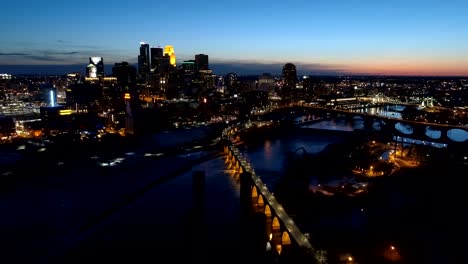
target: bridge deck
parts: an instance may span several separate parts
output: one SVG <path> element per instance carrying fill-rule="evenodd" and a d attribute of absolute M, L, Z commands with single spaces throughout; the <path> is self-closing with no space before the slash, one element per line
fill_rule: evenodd
<path fill-rule="evenodd" d="M 266 185 L 261 181 L 260 177 L 256 175 L 253 169 L 246 159 L 242 156 L 237 148 L 234 148 L 233 151 L 235 155 L 239 160 L 242 166 L 245 170 L 251 174 L 253 181 L 261 193 L 267 200 L 271 208 L 276 214 L 281 221 L 285 226 L 289 233 L 294 239 L 298 244 L 298 245 L 302 247 L 313 251 L 313 248 L 306 236 L 301 232 L 294 222 L 288 215 L 284 209 L 281 204 L 279 204 L 273 195 L 268 189 Z"/>

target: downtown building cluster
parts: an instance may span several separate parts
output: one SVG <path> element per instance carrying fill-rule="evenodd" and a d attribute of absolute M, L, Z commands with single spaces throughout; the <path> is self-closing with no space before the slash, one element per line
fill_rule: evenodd
<path fill-rule="evenodd" d="M 155 131 L 169 128 L 174 125 L 209 121 L 210 117 L 209 113 L 211 104 L 216 100 L 208 97 L 215 92 L 225 92 L 224 77 L 215 75 L 209 68 L 209 59 L 207 54 L 196 54 L 192 60 L 187 60 L 177 64 L 175 51 L 173 46 L 157 47 L 151 47 L 146 43 L 140 43 L 139 51 L 136 65 L 125 61 L 113 63 L 111 75 L 105 73 L 105 58 L 98 56 L 91 56 L 85 67 L 85 75 L 77 72 L 61 76 L 53 76 L 37 79 L 32 77 L 30 86 L 20 92 L 13 93 L 18 100 L 22 94 L 28 97 L 34 96 L 30 101 L 35 102 L 29 111 L 29 104 L 21 108 L 28 111 L 4 111 L 9 116 L 18 112 L 22 118 L 40 120 L 39 129 L 23 126 L 17 126 L 17 134 L 25 137 L 55 134 L 65 131 L 94 131 L 91 135 L 97 136 L 96 128 L 102 127 L 99 133 L 113 133 L 130 134 L 139 133 L 143 130 Z M 9 135 L 15 132 L 13 119 L 8 118 L 8 131 L 4 133 Z M 205 105 L 203 111 L 199 111 L 201 103 Z M 16 105 L 17 100 L 12 99 L 11 105 Z M 88 133 L 84 133 L 84 137 L 88 137 Z M 14 79 L 7 83 L 14 83 Z"/>
<path fill-rule="evenodd" d="M 205 54 L 196 54 L 193 59 L 184 61 L 178 64 L 176 60 L 176 55 L 174 47 L 170 45 L 164 47 L 152 47 L 147 43 L 141 42 L 140 44 L 136 67 L 127 61 L 113 64 L 111 76 L 105 76 L 104 71 L 103 57 L 89 57 L 89 63 L 86 67 L 86 75 L 84 79 L 85 83 L 102 84 L 108 82 L 114 83 L 119 86 L 121 95 L 128 93 L 142 97 L 145 100 L 153 101 L 156 99 L 170 99 L 179 98 L 194 99 L 199 98 L 215 89 L 223 92 L 227 89 L 224 83 L 224 77 L 215 75 L 209 67 L 209 57 Z"/>
<path fill-rule="evenodd" d="M 248 119 L 252 114 L 263 113 L 284 105 L 303 103 L 346 109 L 359 104 L 359 100 L 378 101 L 382 98 L 393 103 L 404 102 L 424 105 L 427 101 L 429 107 L 439 105 L 457 109 L 449 123 L 466 123 L 465 111 L 467 83 L 464 79 L 454 80 L 385 78 L 381 77 L 311 76 L 299 76 L 296 67 L 293 63 L 287 63 L 282 67 L 281 76 L 265 73 L 254 76 L 239 76 L 232 72 L 225 75 L 217 75 L 210 69 L 209 58 L 207 54 L 197 54 L 190 60 L 177 61 L 174 47 L 169 45 L 164 47 L 152 47 L 146 42 L 135 48 L 135 64 L 125 61 L 113 63 L 111 75 L 105 72 L 105 58 L 93 55 L 83 67 L 86 72 L 84 76 L 79 73 L 72 73 L 62 76 L 17 77 L 7 74 L 0 74 L 0 90 L 3 94 L 1 113 L 6 129 L 2 134 L 8 135 L 14 132 L 14 123 L 11 118 L 37 120 L 36 114 L 40 113 L 42 130 L 35 129 L 30 130 L 16 121 L 16 133 L 28 136 L 28 132 L 56 133 L 56 131 L 94 130 L 98 127 L 105 127 L 108 132 L 123 131 L 128 134 L 144 130 L 154 131 L 168 129 L 173 127 L 210 122 L 229 122 L 236 118 L 241 119 Z M 423 117 L 413 115 L 411 119 L 446 120 L 439 115 L 432 117 L 429 113 Z"/>

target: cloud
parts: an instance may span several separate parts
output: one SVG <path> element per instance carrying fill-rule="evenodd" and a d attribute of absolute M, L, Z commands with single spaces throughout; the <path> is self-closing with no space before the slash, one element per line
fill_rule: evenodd
<path fill-rule="evenodd" d="M 67 65 L 45 64 L 38 64 L 34 65 L 0 65 L 0 72 L 5 72 L 16 75 L 27 74 L 53 75 L 58 74 L 65 74 L 73 72 L 79 72 L 84 74 L 86 68 L 82 65 Z"/>
<path fill-rule="evenodd" d="M 46 54 L 55 55 L 73 55 L 81 53 L 82 52 L 75 51 L 71 51 L 73 52 L 45 52 Z"/>
<path fill-rule="evenodd" d="M 48 50 L 30 50 L 27 52 L 16 52 L 14 51 L 6 53 L 0 53 L 0 56 L 8 56 L 8 60 L 6 57 L 0 64 L 8 64 L 25 65 L 40 64 L 45 62 L 49 64 L 66 64 L 87 63 L 87 57 L 81 54 L 85 54 L 83 51 L 73 50 L 69 51 L 62 49 L 50 49 Z"/>
<path fill-rule="evenodd" d="M 87 47 L 78 47 L 73 44 L 70 46 L 67 41 L 59 40 L 63 42 L 67 42 L 66 44 L 60 44 L 56 47 L 51 46 L 47 49 L 34 49 L 8 50 L 0 53 L 0 59 L 3 54 L 4 58 L 0 60 L 0 64 L 7 65 L 38 65 L 46 63 L 47 64 L 65 65 L 72 64 L 87 64 L 89 60 L 89 57 L 96 56 L 103 57 L 105 63 L 112 64 L 116 62 L 127 61 L 131 63 L 135 61 L 136 62 L 137 55 L 124 50 L 106 49 L 102 48 L 100 49 L 94 49 Z"/>
<path fill-rule="evenodd" d="M 0 56 L 27 56 L 31 54 L 21 53 L 1 53 L 0 51 Z"/>
<path fill-rule="evenodd" d="M 61 59 L 56 56 L 51 55 L 47 55 L 45 54 L 43 55 L 33 55 L 27 56 L 27 58 L 33 60 L 37 61 L 41 61 L 44 62 L 44 61 L 48 62 L 61 61 Z"/>

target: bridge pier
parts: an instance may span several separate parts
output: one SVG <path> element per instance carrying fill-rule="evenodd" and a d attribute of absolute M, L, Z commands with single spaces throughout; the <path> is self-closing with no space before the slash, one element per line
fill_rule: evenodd
<path fill-rule="evenodd" d="M 453 141 L 448 137 L 449 129 L 445 128 L 441 129 L 439 129 L 441 132 L 440 140 L 441 140 L 448 143 Z"/>
<path fill-rule="evenodd" d="M 269 192 L 267 187 L 253 171 L 248 163 L 241 155 L 235 147 L 231 146 L 223 149 L 226 156 L 226 164 L 229 168 L 234 170 L 239 179 L 240 187 L 241 221 L 243 226 L 242 231 L 247 230 L 246 237 L 253 238 L 247 246 L 246 251 L 254 254 L 248 258 L 251 262 L 264 262 L 271 257 L 275 263 L 314 263 L 315 257 L 313 253 L 314 251 L 308 240 L 298 229 L 291 218 L 286 214 L 284 209 L 276 200 L 273 195 Z"/>
<path fill-rule="evenodd" d="M 433 139 L 426 135 L 426 127 L 420 126 L 412 126 L 413 132 L 409 135 L 413 137 L 413 138 L 415 137 L 423 139 L 426 141 L 429 140 L 433 140 Z"/>

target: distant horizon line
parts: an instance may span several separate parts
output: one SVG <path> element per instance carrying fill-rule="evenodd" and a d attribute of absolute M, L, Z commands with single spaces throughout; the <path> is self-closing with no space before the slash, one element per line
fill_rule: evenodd
<path fill-rule="evenodd" d="M 15 64 L 0 64 L 0 74 L 9 74 L 19 76 L 28 76 L 32 75 L 41 76 L 54 76 L 65 75 L 78 72 L 84 74 L 85 72 L 83 64 Z M 468 75 L 429 75 L 407 74 L 386 74 L 364 73 L 351 73 L 318 71 L 318 72 L 302 70 L 297 70 L 298 78 L 301 76 L 311 76 L 334 77 L 384 77 L 388 78 L 393 77 L 408 77 L 431 78 L 468 78 Z M 226 75 L 230 73 L 233 73 L 244 76 L 259 76 L 265 74 L 269 74 L 273 76 L 281 76 L 281 73 L 277 73 L 259 70 L 255 74 L 253 69 L 246 69 L 244 73 L 241 71 L 234 71 L 224 70 L 223 73 L 217 73 L 216 69 L 212 69 L 214 74 L 222 75 Z M 19 71 L 18 69 L 11 71 L 5 70 L 10 67 L 15 68 L 23 68 L 28 67 L 32 68 L 43 67 L 48 68 L 53 67 L 54 69 L 49 72 L 34 70 L 31 69 L 31 72 Z M 137 66 L 137 63 L 126 61 L 121 62 L 127 62 L 133 66 Z M 209 64 L 216 65 L 225 65 L 221 63 L 214 62 Z M 65 68 L 70 68 L 73 67 L 77 67 L 75 70 L 69 69 L 68 72 Z M 105 71 L 110 72 L 107 68 L 110 66 L 105 67 Z M 78 71 L 78 67 L 83 68 Z M 264 64 L 258 63 L 259 66 Z M 106 65 L 114 65 L 114 63 Z M 107 74 L 105 75 L 109 76 L 112 74 Z M 58 69 L 62 67 L 62 70 Z"/>

